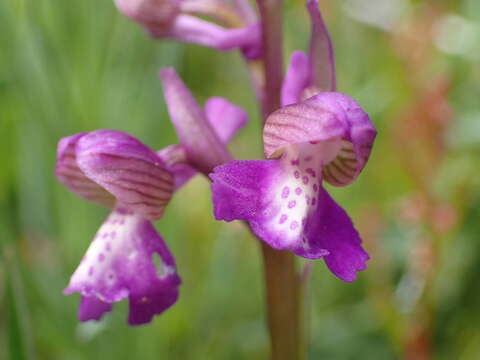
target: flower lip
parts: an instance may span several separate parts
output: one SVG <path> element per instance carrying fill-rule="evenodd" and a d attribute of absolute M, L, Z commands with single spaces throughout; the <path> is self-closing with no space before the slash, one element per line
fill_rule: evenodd
<path fill-rule="evenodd" d="M 233 161 L 217 167 L 211 175 L 214 213 L 217 220 L 231 221 L 236 219 L 248 221 L 254 234 L 274 248 L 281 250 L 289 250 L 302 257 L 312 259 L 323 258 L 332 272 L 344 281 L 354 281 L 357 272 L 365 269 L 368 255 L 361 246 L 361 240 L 346 212 L 331 198 L 322 186 L 322 174 L 309 166 L 313 165 L 314 159 L 291 160 L 293 154 L 289 153 L 277 160 L 261 160 Z"/>
<path fill-rule="evenodd" d="M 148 322 L 156 315 L 161 313 L 174 304 L 178 296 L 178 287 L 182 283 L 176 271 L 175 261 L 166 244 L 150 222 L 132 211 L 118 206 L 102 225 L 83 259 L 72 277 L 68 286 L 63 293 L 68 295 L 76 291 L 82 295 L 79 316 L 81 321 L 98 320 L 112 308 L 112 303 L 128 298 L 130 303 L 129 324 L 136 325 Z"/>

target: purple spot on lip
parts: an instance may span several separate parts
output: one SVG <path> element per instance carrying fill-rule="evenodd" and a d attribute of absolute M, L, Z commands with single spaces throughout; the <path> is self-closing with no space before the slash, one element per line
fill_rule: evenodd
<path fill-rule="evenodd" d="M 300 172 L 299 171 L 295 171 L 294 173 L 294 177 L 298 179 L 300 176 Z"/>
<path fill-rule="evenodd" d="M 108 233 L 103 233 L 102 236 L 103 240 L 104 239 L 108 237 Z"/>
<path fill-rule="evenodd" d="M 282 214 L 280 218 L 280 219 L 279 223 L 281 224 L 285 223 L 288 218 L 289 217 L 285 214 Z"/>
<path fill-rule="evenodd" d="M 293 160 L 292 159 L 291 164 L 295 166 L 296 164 L 298 166 L 300 163 L 299 159 L 295 159 L 297 160 Z"/>
<path fill-rule="evenodd" d="M 100 253 L 98 257 L 98 261 L 101 262 L 103 262 L 105 259 L 105 255 L 102 253 Z"/>
<path fill-rule="evenodd" d="M 297 221 L 293 221 L 290 225 L 290 229 L 294 230 L 295 229 L 299 226 L 298 222 Z"/>
<path fill-rule="evenodd" d="M 105 250 L 108 251 L 112 250 L 111 249 L 110 243 L 108 241 L 105 246 Z"/>
<path fill-rule="evenodd" d="M 316 198 L 312 198 L 311 204 L 312 204 L 313 207 L 316 203 Z"/>
<path fill-rule="evenodd" d="M 302 180 L 304 184 L 308 184 L 309 180 L 308 176 L 303 176 Z"/>
<path fill-rule="evenodd" d="M 282 198 L 287 198 L 290 192 L 289 188 L 286 186 L 285 186 L 282 191 Z"/>
<path fill-rule="evenodd" d="M 94 267 L 92 266 L 91 265 L 88 271 L 88 276 L 92 276 L 94 272 Z"/>
<path fill-rule="evenodd" d="M 291 200 L 288 204 L 288 208 L 292 208 L 296 206 L 296 202 L 294 199 L 292 202 Z"/>
<path fill-rule="evenodd" d="M 313 190 L 316 192 L 318 189 L 318 185 L 316 184 L 313 185 Z"/>
<path fill-rule="evenodd" d="M 316 173 L 315 170 L 311 169 L 313 168 L 308 168 L 307 167 L 306 172 L 312 176 L 312 177 L 316 177 Z"/>
<path fill-rule="evenodd" d="M 301 195 L 302 191 L 303 190 L 299 187 L 298 186 L 295 190 L 295 192 L 297 195 Z"/>
<path fill-rule="evenodd" d="M 312 156 L 307 156 L 307 158 L 306 156 L 304 160 L 307 161 L 307 162 L 312 160 Z"/>

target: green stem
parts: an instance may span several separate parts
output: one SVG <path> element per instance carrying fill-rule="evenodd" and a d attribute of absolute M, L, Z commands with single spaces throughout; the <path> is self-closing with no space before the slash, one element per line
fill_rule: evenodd
<path fill-rule="evenodd" d="M 265 81 L 265 89 L 264 100 L 262 103 L 262 108 L 264 121 L 269 114 L 280 107 L 280 94 L 283 78 L 283 61 L 282 38 L 282 0 L 257 0 L 262 23 L 263 60 Z"/>
<path fill-rule="evenodd" d="M 302 344 L 301 340 L 299 290 L 299 285 L 298 278 L 296 273 L 294 256 L 291 252 L 274 250 L 269 246 L 262 242 L 262 247 L 264 262 L 264 269 L 268 323 L 271 345 L 271 360 L 295 360 L 300 359 Z"/>

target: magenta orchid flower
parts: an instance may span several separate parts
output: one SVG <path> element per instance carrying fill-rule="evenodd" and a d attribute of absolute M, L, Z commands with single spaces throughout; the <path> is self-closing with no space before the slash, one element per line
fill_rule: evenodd
<path fill-rule="evenodd" d="M 245 56 L 250 59 L 257 59 L 261 54 L 261 33 L 259 23 L 251 23 L 253 11 L 246 0 L 237 0 L 237 6 L 232 6 L 225 2 L 216 0 L 114 0 L 119 11 L 144 27 L 153 37 L 164 38 L 169 38 L 184 42 L 193 43 L 223 51 L 238 49 L 242 50 Z M 236 23 L 243 26 L 239 28 L 226 28 L 213 22 L 205 20 L 198 16 L 206 16 L 224 23 Z"/>
<path fill-rule="evenodd" d="M 263 133 L 264 149 L 267 160 L 235 161 L 216 167 L 211 175 L 215 218 L 219 220 L 231 221 L 236 219 L 247 220 L 255 234 L 273 248 L 281 250 L 289 250 L 300 256 L 311 259 L 323 258 L 330 271 L 344 281 L 355 281 L 357 271 L 364 270 L 369 257 L 362 247 L 360 237 L 347 213 L 332 199 L 323 186 L 324 180 L 335 186 L 344 186 L 353 182 L 363 169 L 369 157 L 376 133 L 368 116 L 356 101 L 346 95 L 334 91 L 335 81 L 332 46 L 325 26 L 322 21 L 316 0 L 311 0 L 308 4 L 313 26 L 309 57 L 299 52 L 295 53 L 283 86 L 283 107 L 268 116 Z"/>
<path fill-rule="evenodd" d="M 175 262 L 163 239 L 158 235 L 151 222 L 160 218 L 173 193 L 174 184 L 172 175 L 167 169 L 164 162 L 156 153 L 128 134 L 110 130 L 100 130 L 88 133 L 81 133 L 63 139 L 59 142 L 56 172 L 58 179 L 69 189 L 85 199 L 110 207 L 114 210 L 100 228 L 81 263 L 73 275 L 64 294 L 79 292 L 82 296 L 79 311 L 80 321 L 99 320 L 104 313 L 111 310 L 112 303 L 128 297 L 130 306 L 129 323 L 133 325 L 149 322 L 153 316 L 162 312 L 172 305 L 177 299 L 180 280 L 176 272 Z M 162 269 L 157 269 L 153 261 L 154 254 L 158 255 L 162 263 Z"/>
<path fill-rule="evenodd" d="M 101 226 L 87 252 L 65 290 L 65 294 L 80 293 L 82 297 L 79 309 L 80 321 L 98 320 L 112 308 L 112 303 L 128 298 L 130 308 L 128 322 L 133 326 L 151 321 L 152 317 L 161 313 L 174 304 L 178 297 L 178 288 L 181 282 L 177 273 L 174 259 L 163 239 L 151 223 L 161 217 L 174 192 L 196 173 L 196 162 L 188 163 L 188 145 L 180 135 L 180 144 L 170 146 L 158 152 L 152 150 L 135 138 L 120 131 L 98 130 L 87 133 L 82 133 L 61 139 L 58 146 L 56 174 L 60 182 L 79 196 L 112 209 L 111 214 Z M 185 109 L 186 102 L 178 101 L 169 109 L 172 115 L 181 117 L 193 110 L 202 118 L 206 119 L 223 147 L 247 120 L 246 112 L 222 98 L 212 98 L 207 101 L 204 112 L 198 105 Z M 193 98 L 185 87 L 182 98 Z M 155 265 L 154 256 L 161 261 L 160 269 Z"/>

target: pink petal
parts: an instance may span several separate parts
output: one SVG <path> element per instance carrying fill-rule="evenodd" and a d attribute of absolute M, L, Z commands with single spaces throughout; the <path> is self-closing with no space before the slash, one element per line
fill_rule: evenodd
<path fill-rule="evenodd" d="M 295 251 L 298 255 L 309 258 L 317 258 L 317 255 L 312 256 L 311 251 L 318 248 L 324 249 L 329 252 L 323 258 L 330 271 L 344 281 L 351 282 L 356 280 L 356 272 L 367 269 L 366 261 L 370 258 L 361 245 L 361 239 L 352 222 L 348 215 L 330 196 L 322 187 L 318 199 L 318 207 L 315 217 L 310 218 L 308 226 L 306 229 L 307 236 L 304 246 Z"/>
<path fill-rule="evenodd" d="M 227 144 L 233 137 L 237 133 L 239 129 L 245 125 L 248 119 L 246 112 L 239 107 L 220 97 L 213 97 L 208 99 L 205 105 L 205 110 L 208 121 L 223 144 Z M 157 152 L 158 156 L 163 160 L 167 168 L 173 174 L 175 185 L 175 190 L 177 190 L 193 177 L 198 172 L 186 163 L 186 152 L 183 146 L 178 144 L 169 146 Z"/>
<path fill-rule="evenodd" d="M 164 161 L 168 170 L 172 175 L 174 179 L 174 187 L 175 191 L 176 191 L 197 174 L 197 171 L 186 163 L 186 154 L 185 149 L 180 145 L 176 144 L 168 146 L 161 150 L 157 152 L 158 156 Z"/>
<path fill-rule="evenodd" d="M 261 33 L 259 24 L 250 25 L 244 28 L 227 29 L 214 23 L 209 22 L 193 16 L 181 14 L 175 18 L 169 28 L 152 26 L 147 28 L 153 37 L 165 37 L 172 38 L 179 41 L 197 44 L 203 46 L 210 47 L 222 51 L 228 51 L 240 49 L 248 59 L 256 59 L 260 57 L 262 49 L 261 44 Z"/>
<path fill-rule="evenodd" d="M 89 297 L 82 296 L 81 299 L 78 312 L 78 316 L 79 320 L 83 322 L 91 320 L 95 320 L 97 321 L 101 319 L 105 313 L 112 311 L 112 304 L 101 300 L 95 296 Z"/>
<path fill-rule="evenodd" d="M 292 54 L 285 78 L 282 85 L 281 96 L 281 102 L 282 106 L 293 104 L 300 102 L 303 91 L 309 86 L 312 85 L 312 78 L 310 64 L 310 59 L 302 51 L 294 51 Z"/>
<path fill-rule="evenodd" d="M 172 68 L 165 68 L 160 73 L 160 77 L 163 83 L 164 90 L 164 94 L 171 120 L 175 128 L 181 144 L 185 149 L 189 162 L 197 169 L 203 173 L 207 174 L 216 166 L 229 160 L 230 156 L 226 148 L 222 143 L 219 137 L 214 131 L 205 114 L 183 82 Z"/>
<path fill-rule="evenodd" d="M 266 121 L 263 134 L 265 156 L 269 158 L 277 156 L 288 146 L 293 145 L 312 142 L 327 141 L 338 139 L 346 136 L 348 128 L 347 118 L 345 112 L 341 106 L 332 99 L 326 98 L 319 98 L 318 101 L 309 99 L 301 103 L 290 105 L 283 107 L 268 116 Z"/>
<path fill-rule="evenodd" d="M 113 0 L 120 12 L 146 28 L 154 27 L 159 28 L 168 28 L 179 13 L 179 8 L 177 2 L 173 0 Z"/>
<path fill-rule="evenodd" d="M 178 288 L 180 280 L 176 272 L 174 259 L 163 240 L 158 234 L 150 222 L 129 210 L 117 207 L 107 219 L 99 230 L 86 255 L 73 275 L 67 288 L 64 292 L 68 294 L 78 292 L 83 296 L 80 311 L 81 320 L 99 319 L 105 311 L 110 311 L 110 304 L 128 297 L 130 301 L 129 323 L 133 325 L 149 322 L 153 316 L 162 313 L 175 302 L 178 296 Z M 158 255 L 162 268 L 156 268 L 153 257 Z"/>
<path fill-rule="evenodd" d="M 83 198 L 107 207 L 112 207 L 115 202 L 115 198 L 107 191 L 102 187 L 87 177 L 79 167 L 77 161 L 77 155 L 75 150 L 77 143 L 87 133 L 80 133 L 75 135 L 61 139 L 57 148 L 57 161 L 55 171 L 58 180 L 70 190 Z"/>
<path fill-rule="evenodd" d="M 265 155 L 270 158 L 277 157 L 282 153 L 290 148 L 302 147 L 320 143 L 328 144 L 338 143 L 337 152 L 334 156 L 323 156 L 323 175 L 325 180 L 335 186 L 344 186 L 349 184 L 357 178 L 367 161 L 376 135 L 376 131 L 368 116 L 356 101 L 346 95 L 336 92 L 322 92 L 300 103 L 287 106 L 276 111 L 268 117 L 264 129 L 264 137 Z M 325 150 L 321 145 L 318 150 Z M 329 146 L 329 150 L 335 148 Z"/>
<path fill-rule="evenodd" d="M 249 1 L 250 0 L 234 0 L 234 3 L 240 14 L 246 24 L 253 24 L 258 22 L 258 17 L 255 11 Z"/>
<path fill-rule="evenodd" d="M 212 97 L 207 100 L 204 107 L 207 119 L 222 143 L 227 144 L 242 127 L 245 126 L 248 120 L 248 114 L 241 108 L 233 104 L 227 100 L 221 97 Z"/>
<path fill-rule="evenodd" d="M 344 281 L 354 281 L 357 272 L 366 268 L 367 254 L 362 248 L 360 238 L 349 217 L 330 197 L 321 185 L 321 178 L 311 176 L 309 181 L 303 181 L 304 176 L 311 173 L 308 169 L 302 170 L 296 162 L 282 160 L 240 161 L 233 161 L 216 168 L 212 175 L 212 191 L 215 217 L 219 220 L 231 221 L 236 219 L 248 221 L 254 233 L 273 248 L 281 250 L 290 250 L 303 257 L 311 259 L 323 258 L 331 271 Z"/>
<path fill-rule="evenodd" d="M 329 34 L 318 7 L 319 0 L 309 0 L 307 3 L 307 7 L 311 18 L 312 28 L 310 47 L 309 55 L 310 61 L 312 81 L 312 85 L 316 86 L 321 91 L 336 91 L 336 79 L 334 53 L 333 46 Z"/>
<path fill-rule="evenodd" d="M 159 219 L 172 195 L 173 189 L 173 179 L 163 162 L 154 152 L 132 136 L 118 131 L 106 130 L 98 130 L 83 136 L 78 142 L 76 148 L 78 166 L 87 177 L 101 186 L 116 197 L 117 201 L 149 219 Z"/>
<path fill-rule="evenodd" d="M 214 210 L 214 214 L 217 220 L 231 221 L 236 219 L 248 221 L 255 234 L 275 249 L 294 251 L 303 245 L 305 221 L 315 210 L 317 204 L 311 204 L 310 199 L 318 195 L 318 188 L 319 178 L 307 184 L 302 183 L 302 174 L 297 174 L 298 167 L 283 160 L 232 161 L 216 168 L 210 176 L 212 180 L 212 191 Z M 311 256 L 321 257 L 328 253 L 326 250 L 318 247 L 310 251 Z M 316 185 L 317 191 L 313 190 Z"/>
<path fill-rule="evenodd" d="M 325 166 L 324 171 L 324 180 L 335 186 L 345 186 L 351 184 L 359 175 L 367 163 L 377 133 L 368 115 L 355 100 L 344 94 L 332 92 L 325 92 L 317 95 L 309 99 L 309 101 L 336 104 L 335 106 L 341 107 L 345 112 L 348 125 L 347 135 L 342 138 L 342 143 L 340 151 L 335 159 Z"/>

